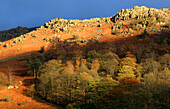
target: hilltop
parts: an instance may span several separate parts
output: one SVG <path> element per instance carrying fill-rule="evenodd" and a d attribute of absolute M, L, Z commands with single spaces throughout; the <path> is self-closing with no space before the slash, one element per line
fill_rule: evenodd
<path fill-rule="evenodd" d="M 52 40 L 58 38 L 60 42 L 61 41 L 65 41 L 67 43 L 75 43 L 84 44 L 90 41 L 95 40 L 101 41 L 118 39 L 122 38 L 135 36 L 141 34 L 144 30 L 145 29 L 150 33 L 154 33 L 160 32 L 164 28 L 165 24 L 165 23 L 169 26 L 168 20 L 170 15 L 170 10 L 168 9 L 161 9 L 147 8 L 143 6 L 140 7 L 136 6 L 134 8 L 122 10 L 112 17 L 103 18 L 105 17 L 80 20 L 69 20 L 58 18 L 49 21 L 39 28 L 28 33 L 22 35 L 16 38 L 13 38 L 10 40 L 3 42 L 0 43 L 0 51 L 1 49 L 0 59 L 3 59 L 15 56 L 26 54 L 40 50 L 43 45 L 46 49 L 52 41 Z M 75 35 L 78 38 L 75 40 L 73 40 Z"/>

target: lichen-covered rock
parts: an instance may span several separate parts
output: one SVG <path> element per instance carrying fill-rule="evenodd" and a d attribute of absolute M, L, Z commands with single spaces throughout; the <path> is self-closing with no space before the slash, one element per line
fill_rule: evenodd
<path fill-rule="evenodd" d="M 93 40 L 97 40 L 101 38 L 100 36 L 94 36 L 90 39 Z"/>
<path fill-rule="evenodd" d="M 128 35 L 123 35 L 123 37 L 128 37 Z"/>
<path fill-rule="evenodd" d="M 68 28 L 69 27 L 65 26 L 59 29 L 63 32 L 64 32 L 68 30 Z"/>
<path fill-rule="evenodd" d="M 134 33 L 134 32 L 130 27 L 128 30 L 129 33 Z"/>
<path fill-rule="evenodd" d="M 3 46 L 5 47 L 9 47 L 8 43 Z"/>
<path fill-rule="evenodd" d="M 18 86 L 14 86 L 14 88 L 20 88 Z"/>
<path fill-rule="evenodd" d="M 47 43 L 49 40 L 48 36 L 47 38 L 44 38 L 44 39 Z"/>
<path fill-rule="evenodd" d="M 100 30 L 95 30 L 95 32 L 102 32 L 104 30 L 102 29 L 98 29 Z"/>
<path fill-rule="evenodd" d="M 113 35 L 117 35 L 118 34 L 118 30 L 115 28 L 116 29 L 112 29 L 111 32 Z"/>
<path fill-rule="evenodd" d="M 111 22 L 110 18 L 109 18 L 105 19 L 105 21 L 106 23 L 110 23 Z"/>
<path fill-rule="evenodd" d="M 101 24 L 100 24 L 96 27 L 101 27 L 103 25 Z"/>
<path fill-rule="evenodd" d="M 11 85 L 10 84 L 7 88 L 7 89 L 11 89 L 15 87 Z"/>
<path fill-rule="evenodd" d="M 14 40 L 13 43 L 18 43 L 18 41 L 16 40 Z"/>

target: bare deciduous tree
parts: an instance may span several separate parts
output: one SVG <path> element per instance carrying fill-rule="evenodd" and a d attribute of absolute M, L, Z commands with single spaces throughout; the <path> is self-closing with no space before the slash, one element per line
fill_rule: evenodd
<path fill-rule="evenodd" d="M 14 80 L 13 75 L 12 68 L 8 66 L 8 73 L 9 85 L 12 85 L 13 83 L 13 78 Z"/>

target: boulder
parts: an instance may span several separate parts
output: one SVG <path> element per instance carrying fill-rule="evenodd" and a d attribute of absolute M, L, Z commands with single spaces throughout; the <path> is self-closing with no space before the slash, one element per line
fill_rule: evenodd
<path fill-rule="evenodd" d="M 3 46 L 5 47 L 9 47 L 8 43 Z"/>
<path fill-rule="evenodd" d="M 15 87 L 11 85 L 10 84 L 7 88 L 7 89 L 11 89 Z"/>
<path fill-rule="evenodd" d="M 16 88 L 20 88 L 17 86 L 13 87 Z"/>

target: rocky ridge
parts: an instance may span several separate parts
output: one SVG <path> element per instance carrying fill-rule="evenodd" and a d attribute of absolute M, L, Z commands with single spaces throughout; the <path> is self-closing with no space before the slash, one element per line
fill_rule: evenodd
<path fill-rule="evenodd" d="M 170 9 L 165 9 L 167 8 L 162 9 L 148 8 L 144 6 L 138 7 L 139 6 L 134 6 L 134 8 L 128 9 L 123 9 L 115 15 L 112 18 L 112 20 L 115 24 L 118 21 L 123 20 L 123 21 L 131 19 L 135 19 L 148 18 L 156 18 L 157 21 L 162 22 L 166 22 L 168 21 L 168 17 L 167 13 L 170 14 Z"/>
<path fill-rule="evenodd" d="M 128 9 L 123 9 L 115 15 L 112 17 L 106 17 L 88 19 L 82 20 L 76 20 L 78 19 L 73 20 L 69 19 L 69 20 L 65 19 L 57 18 L 45 23 L 44 25 L 28 33 L 24 34 L 20 36 L 4 42 L 0 42 L 0 51 L 1 55 L 3 52 L 5 59 L 5 52 L 7 48 L 12 50 L 12 49 L 16 47 L 18 49 L 12 51 L 12 53 L 16 55 L 21 52 L 24 53 L 25 51 L 22 45 L 26 45 L 27 49 L 28 50 L 30 46 L 31 47 L 36 45 L 37 48 L 34 47 L 35 51 L 36 51 L 38 47 L 39 49 L 43 46 L 47 46 L 56 39 L 58 39 L 58 41 L 62 41 L 67 44 L 77 43 L 78 44 L 85 44 L 91 41 L 97 40 L 100 41 L 114 39 L 133 36 L 140 34 L 142 34 L 145 29 L 148 32 L 160 33 L 161 30 L 165 28 L 165 27 L 160 25 L 165 25 L 165 23 L 169 22 L 170 9 L 160 9 L 148 8 L 144 6 L 139 7 L 135 6 L 134 8 Z M 168 25 L 166 28 L 170 28 Z M 33 50 L 28 51 L 32 52 Z M 1 50 L 4 49 L 5 51 Z"/>

